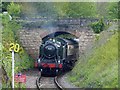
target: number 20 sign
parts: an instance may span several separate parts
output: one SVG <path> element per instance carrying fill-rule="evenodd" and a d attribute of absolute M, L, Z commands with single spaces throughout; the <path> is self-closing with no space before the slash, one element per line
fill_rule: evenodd
<path fill-rule="evenodd" d="M 17 44 L 11 43 L 10 46 L 9 51 L 15 50 L 13 51 L 15 52 L 19 52 L 20 49 L 20 45 L 16 43 Z"/>

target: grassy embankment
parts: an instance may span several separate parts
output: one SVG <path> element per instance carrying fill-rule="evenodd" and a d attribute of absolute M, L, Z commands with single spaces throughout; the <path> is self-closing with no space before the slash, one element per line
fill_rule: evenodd
<path fill-rule="evenodd" d="M 91 52 L 92 54 L 84 59 L 79 58 L 81 59 L 77 62 L 77 64 L 73 70 L 68 75 L 68 80 L 74 84 L 75 85 L 82 88 L 112 88 L 118 87 L 118 33 L 115 33 L 106 43 L 98 48 L 94 48 L 93 52 Z"/>

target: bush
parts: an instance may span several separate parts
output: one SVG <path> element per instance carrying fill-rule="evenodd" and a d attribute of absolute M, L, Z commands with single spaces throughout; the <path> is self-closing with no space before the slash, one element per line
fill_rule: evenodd
<path fill-rule="evenodd" d="M 10 6 L 9 4 L 7 8 L 9 14 L 12 16 L 19 16 L 21 11 L 21 8 L 19 4 L 16 4 L 12 2 L 11 4 L 10 2 Z"/>
<path fill-rule="evenodd" d="M 93 29 L 94 33 L 98 33 L 97 34 L 104 30 L 105 26 L 104 21 L 103 23 L 103 19 L 101 19 L 97 22 L 95 22 L 91 24 L 91 28 Z"/>

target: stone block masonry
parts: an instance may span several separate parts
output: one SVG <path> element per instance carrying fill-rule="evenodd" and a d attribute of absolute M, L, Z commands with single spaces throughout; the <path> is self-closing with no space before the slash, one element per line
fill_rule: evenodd
<path fill-rule="evenodd" d="M 33 59 L 37 59 L 38 57 L 39 51 L 39 47 L 41 43 L 41 36 L 40 38 L 41 31 L 33 30 L 21 30 L 20 29 L 19 34 L 20 41 L 23 47 L 27 52 Z"/>
<path fill-rule="evenodd" d="M 39 47 L 42 41 L 42 37 L 46 36 L 47 34 L 51 33 L 50 31 L 41 29 L 36 29 L 32 30 L 20 30 L 19 33 L 20 41 L 22 44 L 22 45 L 27 52 L 32 58 L 36 60 L 39 56 Z M 86 50 L 87 45 L 89 45 L 94 39 L 94 33 L 90 30 L 76 30 L 74 31 L 69 31 L 69 33 L 71 33 L 77 36 L 79 39 L 80 54 L 84 53 L 85 48 Z M 53 31 L 54 33 L 54 30 Z"/>

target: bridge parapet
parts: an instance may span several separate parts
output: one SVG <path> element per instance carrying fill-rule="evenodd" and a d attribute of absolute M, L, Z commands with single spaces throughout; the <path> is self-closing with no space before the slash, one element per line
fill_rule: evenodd
<path fill-rule="evenodd" d="M 47 18 L 41 17 L 42 18 L 37 18 L 33 17 L 35 18 L 20 19 L 17 20 L 17 21 L 22 23 L 23 27 L 28 28 L 41 28 L 50 26 L 53 27 L 64 27 L 66 30 L 68 27 L 69 31 L 71 28 L 72 30 L 82 28 L 86 28 L 84 27 L 90 28 L 90 24 L 99 20 L 98 18 L 82 18 L 84 17 L 80 18 L 53 18 L 45 17 Z M 104 19 L 104 23 L 107 24 L 111 23 L 112 22 L 117 22 L 117 19 L 116 21 L 114 20 L 110 20 Z"/>

